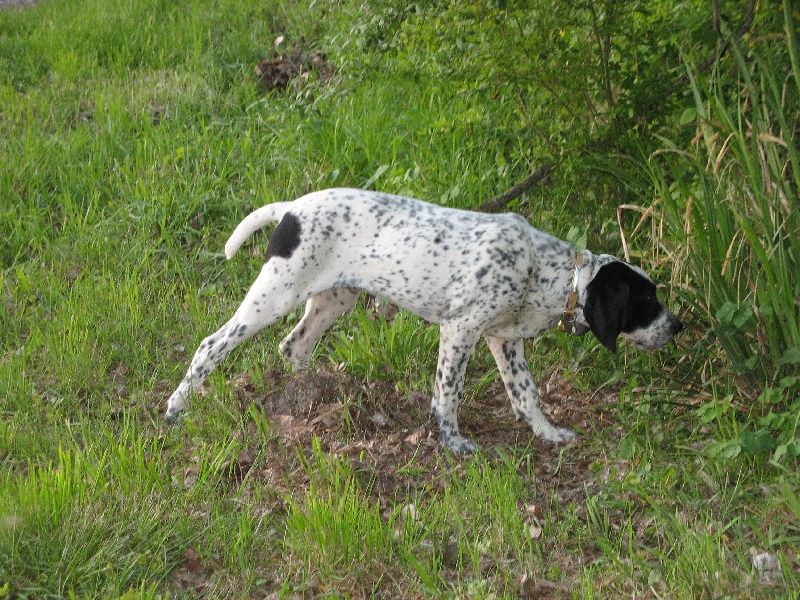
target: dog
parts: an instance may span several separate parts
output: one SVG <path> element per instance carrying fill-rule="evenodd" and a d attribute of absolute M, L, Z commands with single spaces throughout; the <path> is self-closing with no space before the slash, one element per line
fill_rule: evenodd
<path fill-rule="evenodd" d="M 316 341 L 339 317 L 353 307 L 362 289 L 440 325 L 440 342 L 431 411 L 438 424 L 440 443 L 454 453 L 469 454 L 479 449 L 475 442 L 460 435 L 457 417 L 468 359 L 483 336 L 496 362 L 517 419 L 525 421 L 537 437 L 556 443 L 576 439 L 574 431 L 551 424 L 539 408 L 539 395 L 525 358 L 523 340 L 561 324 L 567 331 L 579 335 L 591 330 L 603 346 L 615 353 L 619 335 L 641 348 L 657 348 L 669 342 L 683 328 L 679 319 L 658 301 L 655 284 L 645 272 L 610 255 L 576 251 L 572 245 L 534 228 L 518 214 L 488 214 L 455 209 L 383 193 L 353 189 L 330 189 L 311 193 L 291 202 L 271 203 L 252 212 L 236 228 L 224 248 L 230 260 L 248 237 L 268 223 L 279 222 L 267 244 L 266 263 L 234 315 L 224 326 L 201 342 L 181 383 L 168 400 L 166 418 L 170 423 L 179 417 L 190 394 L 234 348 L 305 302 L 305 315 L 278 347 L 295 371 L 309 369 Z"/>

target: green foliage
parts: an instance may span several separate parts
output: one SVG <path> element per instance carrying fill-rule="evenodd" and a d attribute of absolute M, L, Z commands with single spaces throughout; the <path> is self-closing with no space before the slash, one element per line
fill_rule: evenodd
<path fill-rule="evenodd" d="M 663 147 L 649 155 L 645 162 L 632 158 L 622 160 L 596 159 L 598 168 L 614 176 L 636 195 L 655 194 L 655 203 L 646 210 L 632 205 L 645 215 L 630 227 L 639 232 L 638 239 L 628 240 L 632 254 L 671 267 L 672 293 L 688 310 L 703 332 L 692 340 L 698 363 L 724 374 L 729 382 L 736 381 L 735 396 L 756 400 L 747 411 L 732 410 L 734 428 L 720 424 L 717 400 L 701 409 L 702 417 L 720 425 L 719 439 L 708 448 L 719 456 L 768 455 L 775 459 L 797 457 L 796 401 L 800 386 L 797 374 L 800 323 L 798 267 L 800 161 L 793 135 L 800 104 L 796 18 L 787 6 L 782 12 L 784 33 L 775 44 L 760 40 L 746 46 L 730 36 L 730 59 L 718 62 L 709 76 L 687 64 L 687 81 L 695 104 L 675 116 L 677 124 L 696 133 L 690 144 L 686 135 L 660 138 Z M 653 222 L 650 235 L 641 235 L 648 218 Z M 756 414 L 739 425 L 737 419 L 751 410 Z"/>
<path fill-rule="evenodd" d="M 696 147 L 689 153 L 671 142 L 667 151 L 653 156 L 648 165 L 664 211 L 666 229 L 664 237 L 675 263 L 676 280 L 683 286 L 682 295 L 709 325 L 735 368 L 755 388 L 769 386 L 783 390 L 789 400 L 800 390 L 797 368 L 800 357 L 800 322 L 798 264 L 800 253 L 800 156 L 793 140 L 800 102 L 797 63 L 797 35 L 789 8 L 785 12 L 787 37 L 783 48 L 731 48 L 738 70 L 735 98 L 725 92 L 731 81 L 719 72 L 706 83 L 689 70 L 695 102 L 694 109 L 682 117 L 686 123 L 697 121 Z M 784 69 L 790 58 L 793 65 L 787 76 Z"/>
<path fill-rule="evenodd" d="M 800 399 L 793 398 L 793 385 L 786 388 L 766 387 L 757 400 L 757 406 L 763 416 L 747 420 L 741 425 L 736 411 L 730 402 L 734 399 L 731 395 L 721 400 L 716 399 L 706 403 L 695 412 L 701 422 L 708 424 L 714 423 L 719 429 L 717 440 L 709 444 L 705 451 L 711 456 L 723 459 L 733 458 L 741 454 L 758 457 L 769 457 L 777 463 L 795 459 L 800 455 L 800 415 Z"/>
<path fill-rule="evenodd" d="M 418 317 L 401 310 L 389 324 L 380 313 L 369 314 L 361 310 L 356 310 L 350 320 L 351 325 L 331 335 L 330 350 L 325 354 L 335 364 L 344 363 L 353 374 L 368 379 L 389 379 L 398 381 L 411 390 L 431 389 L 435 374 L 438 345 L 438 329 L 425 323 Z"/>
<path fill-rule="evenodd" d="M 398 72 L 432 76 L 437 81 L 457 82 L 467 94 L 490 94 L 507 100 L 519 98 L 521 117 L 515 126 L 531 145 L 528 156 L 583 149 L 588 141 L 598 142 L 597 130 L 604 130 L 601 141 L 618 147 L 631 130 L 642 136 L 651 127 L 663 125 L 681 101 L 674 91 L 683 74 L 681 51 L 701 60 L 714 53 L 717 41 L 701 2 L 685 2 L 678 8 L 667 2 L 565 2 L 556 6 L 526 2 L 442 2 L 411 0 L 402 3 L 374 1 L 360 7 L 351 29 L 355 34 L 344 40 L 343 55 L 349 61 L 372 60 L 372 50 L 386 54 L 383 65 Z M 736 21 L 742 18 L 734 5 L 723 6 L 723 19 Z"/>

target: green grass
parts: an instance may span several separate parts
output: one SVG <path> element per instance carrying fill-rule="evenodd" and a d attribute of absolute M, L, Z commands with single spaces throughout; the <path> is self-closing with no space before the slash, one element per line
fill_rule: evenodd
<path fill-rule="evenodd" d="M 660 276 L 695 328 L 677 347 L 650 354 L 624 348 L 613 358 L 591 339 L 549 334 L 528 344 L 536 380 L 555 382 L 551 400 L 586 428 L 581 443 L 564 449 L 521 440 L 496 444 L 472 459 L 455 459 L 423 441 L 411 449 L 402 441 L 416 429 L 394 418 L 414 392 L 432 392 L 438 331 L 405 312 L 390 322 L 362 306 L 338 323 L 317 350 L 317 365 L 335 372 L 341 363 L 350 391 L 338 390 L 347 427 L 321 424 L 314 443 L 292 442 L 261 412 L 261 402 L 286 383 L 277 345 L 297 314 L 238 350 L 208 381 L 180 428 L 162 424 L 164 404 L 200 340 L 230 315 L 262 265 L 264 235 L 228 264 L 220 252 L 229 233 L 251 208 L 330 185 L 366 186 L 469 209 L 504 190 L 541 162 L 515 98 L 400 68 L 370 50 L 354 62 L 353 3 L 214 0 L 201 2 L 51 0 L 26 9 L 0 9 L 0 596 L 19 598 L 141 598 L 363 596 L 515 597 L 554 594 L 576 597 L 797 597 L 800 518 L 797 467 L 796 327 L 780 312 L 795 292 L 796 235 L 796 212 L 778 213 L 783 199 L 796 204 L 797 152 L 763 133 L 785 140 L 797 114 L 777 106 L 798 79 L 795 45 L 793 78 L 777 79 L 763 56 L 757 80 L 743 81 L 742 92 L 765 118 L 751 125 L 740 121 L 723 85 L 692 79 L 697 122 L 734 136 L 718 172 L 707 172 L 708 156 L 721 157 L 720 137 L 704 139 L 673 179 L 658 161 L 631 161 L 626 183 L 666 206 L 662 235 L 634 239 L 637 255 Z M 539 228 L 618 251 L 614 198 L 601 201 L 574 169 L 515 204 Z M 252 67 L 295 44 L 322 49 L 339 70 L 329 83 L 311 77 L 291 94 L 262 93 Z M 488 350 L 480 345 L 469 367 L 465 409 L 489 429 L 496 417 L 486 398 L 502 391 Z M 706 249 L 714 248 L 713 265 L 723 260 L 732 240 L 711 238 L 729 226 L 751 260 L 717 280 L 706 272 Z M 687 218 L 701 219 L 700 200 L 716 211 L 733 195 L 753 202 L 718 217 L 719 227 L 693 239 L 683 233 Z M 774 554 L 782 564 L 782 579 L 766 585 L 753 570 L 750 548 Z M 360 435 L 359 409 L 395 420 L 368 440 Z M 745 363 L 766 341 L 756 384 L 731 365 Z M 366 393 L 391 395 L 391 403 L 374 408 Z M 755 196 L 755 183 L 776 193 Z M 744 218 L 779 213 L 782 220 Z M 755 411 L 746 410 L 761 383 Z"/>
<path fill-rule="evenodd" d="M 344 325 L 331 339 L 326 357 L 335 364 L 345 364 L 354 375 L 370 379 L 386 379 L 399 381 L 401 385 L 410 389 L 425 390 L 431 393 L 435 375 L 438 346 L 438 328 L 425 323 L 421 318 L 400 310 L 390 325 L 378 311 L 373 315 L 357 309 Z"/>

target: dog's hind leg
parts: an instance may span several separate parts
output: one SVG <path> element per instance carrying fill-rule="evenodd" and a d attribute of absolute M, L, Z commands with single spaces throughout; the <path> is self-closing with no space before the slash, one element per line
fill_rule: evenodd
<path fill-rule="evenodd" d="M 168 422 L 174 421 L 184 409 L 186 402 L 192 391 L 198 389 L 217 365 L 221 362 L 238 346 L 264 328 L 274 323 L 312 295 L 306 290 L 284 284 L 282 276 L 287 265 L 275 265 L 272 261 L 268 261 L 231 319 L 217 331 L 203 340 L 197 350 L 186 374 L 178 387 L 168 400 L 165 418 Z"/>
<path fill-rule="evenodd" d="M 527 362 L 524 355 L 523 339 L 507 340 L 486 336 L 487 343 L 496 362 L 507 392 L 511 400 L 513 410 L 518 420 L 524 420 L 538 437 L 553 442 L 562 442 L 575 439 L 577 435 L 569 429 L 557 427 L 550 423 L 539 407 L 539 393 L 532 379 Z"/>
<path fill-rule="evenodd" d="M 340 316 L 352 309 L 361 291 L 353 288 L 339 288 L 325 291 L 310 298 L 307 302 L 304 316 L 293 329 L 289 335 L 280 343 L 280 349 L 295 371 L 307 370 L 311 364 L 312 353 L 318 340 Z"/>

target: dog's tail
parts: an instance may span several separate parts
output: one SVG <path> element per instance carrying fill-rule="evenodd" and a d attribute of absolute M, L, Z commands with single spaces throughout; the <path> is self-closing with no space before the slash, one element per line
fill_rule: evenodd
<path fill-rule="evenodd" d="M 236 228 L 226 243 L 225 248 L 225 254 L 227 259 L 231 259 L 250 235 L 264 226 L 271 222 L 279 221 L 288 210 L 291 202 L 278 202 L 263 206 L 255 210 L 245 217 Z"/>

